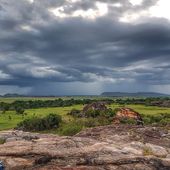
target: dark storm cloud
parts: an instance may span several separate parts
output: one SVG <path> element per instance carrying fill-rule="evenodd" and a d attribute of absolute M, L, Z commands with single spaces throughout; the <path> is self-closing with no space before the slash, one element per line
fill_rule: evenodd
<path fill-rule="evenodd" d="M 126 0 L 107 0 L 109 1 L 99 0 L 94 1 L 88 0 L 78 1 L 74 3 L 70 1 L 56 0 L 36 0 L 32 3 L 28 0 L 0 0 L 0 85 L 15 85 L 23 87 L 29 87 L 38 86 L 46 82 L 82 82 L 109 81 L 112 83 L 118 83 L 132 81 L 136 83 L 141 83 L 150 85 L 163 84 L 170 84 L 170 79 L 167 77 L 170 72 L 169 66 L 165 64 L 170 63 L 170 24 L 169 20 L 160 18 L 146 17 L 142 19 L 142 22 L 120 22 L 120 18 L 128 13 L 137 12 L 147 9 L 156 4 L 156 0 L 145 0 L 139 5 L 134 6 Z M 96 2 L 107 3 L 108 7 L 108 14 L 91 19 L 86 17 L 72 17 L 75 11 L 80 10 L 86 11 L 90 9 L 97 10 Z M 50 11 L 53 9 L 62 7 L 61 12 L 69 16 L 63 18 L 57 17 Z M 119 8 L 113 5 L 118 3 L 121 4 Z"/>

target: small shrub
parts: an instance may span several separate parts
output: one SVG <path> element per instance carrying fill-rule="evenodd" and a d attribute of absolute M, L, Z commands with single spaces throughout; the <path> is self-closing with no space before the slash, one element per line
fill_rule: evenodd
<path fill-rule="evenodd" d="M 160 122 L 160 124 L 166 126 L 166 125 L 170 125 L 170 118 L 164 118 L 166 119 L 162 119 Z"/>
<path fill-rule="evenodd" d="M 4 144 L 6 141 L 4 138 L 0 138 L 0 145 Z"/>
<path fill-rule="evenodd" d="M 73 109 L 67 114 L 72 116 L 75 117 L 81 117 L 80 112 L 81 114 L 81 111 L 73 108 Z"/>
<path fill-rule="evenodd" d="M 9 115 L 8 118 L 10 120 L 13 118 Z"/>
<path fill-rule="evenodd" d="M 145 116 L 144 118 L 143 116 L 143 120 L 144 124 L 148 124 L 147 125 L 151 123 L 151 121 L 150 117 Z"/>
<path fill-rule="evenodd" d="M 87 110 L 89 111 L 85 112 L 85 117 L 90 117 L 94 118 L 100 115 L 101 111 L 97 110 Z"/>
<path fill-rule="evenodd" d="M 153 155 L 153 153 L 151 149 L 152 148 L 147 147 L 144 147 L 143 150 L 143 155 L 146 156 Z"/>
<path fill-rule="evenodd" d="M 83 126 L 82 125 L 77 123 L 78 122 L 70 122 L 70 123 L 63 127 L 61 133 L 62 135 L 67 136 L 72 136 L 76 134 L 82 130 Z"/>
<path fill-rule="evenodd" d="M 116 115 L 116 111 L 111 109 L 110 107 L 107 112 L 107 115 L 109 115 L 109 117 L 114 117 Z"/>
<path fill-rule="evenodd" d="M 86 127 L 90 127 L 88 128 L 92 127 L 99 126 L 98 119 L 92 118 L 88 118 L 84 120 L 83 125 Z"/>
<path fill-rule="evenodd" d="M 113 120 L 104 116 L 101 116 L 97 118 L 99 119 L 96 121 L 98 121 L 98 125 L 101 126 L 107 125 L 111 124 L 112 121 Z"/>
<path fill-rule="evenodd" d="M 163 118 L 163 116 L 159 114 L 157 115 L 151 115 L 150 117 L 151 123 L 159 123 Z"/>
<path fill-rule="evenodd" d="M 17 107 L 15 108 L 16 114 L 24 114 L 25 109 L 24 111 L 24 109 L 20 107 Z"/>
<path fill-rule="evenodd" d="M 120 122 L 124 124 L 136 124 L 136 121 L 134 119 L 128 118 L 123 118 L 125 119 L 121 119 Z"/>

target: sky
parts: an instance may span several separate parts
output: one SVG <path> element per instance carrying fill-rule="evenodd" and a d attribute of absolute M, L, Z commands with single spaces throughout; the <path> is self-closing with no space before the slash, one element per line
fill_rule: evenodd
<path fill-rule="evenodd" d="M 132 92 L 139 92 L 148 91 L 165 93 L 170 94 L 170 14 L 169 9 L 170 5 L 170 1 L 166 0 L 66 0 L 0 0 L 0 94 L 11 93 L 16 93 L 34 95 L 95 95 L 107 91 Z"/>

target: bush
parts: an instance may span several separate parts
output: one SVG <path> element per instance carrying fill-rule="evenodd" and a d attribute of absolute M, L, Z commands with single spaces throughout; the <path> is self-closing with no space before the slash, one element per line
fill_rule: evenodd
<path fill-rule="evenodd" d="M 104 116 L 100 116 L 100 118 L 99 116 L 97 122 L 98 120 L 98 126 L 103 126 L 111 124 L 111 123 L 113 120 L 113 118 L 108 117 L 108 118 Z"/>
<path fill-rule="evenodd" d="M 150 117 L 145 116 L 144 118 L 143 116 L 143 120 L 144 124 L 148 125 L 149 123 L 150 125 L 151 121 Z"/>
<path fill-rule="evenodd" d="M 98 121 L 97 119 L 92 118 L 88 118 L 83 121 L 83 125 L 86 127 L 90 127 L 88 128 L 92 127 L 99 126 Z"/>
<path fill-rule="evenodd" d="M 162 119 L 160 122 L 161 125 L 170 125 L 170 118 L 165 118 L 167 119 Z"/>
<path fill-rule="evenodd" d="M 125 119 L 121 119 L 120 122 L 124 124 L 136 124 L 136 120 L 135 120 L 131 118 L 123 118 Z"/>
<path fill-rule="evenodd" d="M 85 113 L 85 117 L 90 117 L 95 118 L 100 116 L 108 118 L 110 117 L 114 117 L 115 113 L 116 112 L 111 109 L 108 109 L 104 111 L 96 110 L 89 110 Z"/>
<path fill-rule="evenodd" d="M 61 135 L 72 136 L 76 134 L 82 130 L 84 128 L 89 128 L 98 126 L 109 125 L 112 121 L 113 120 L 102 116 L 99 116 L 95 118 L 92 117 L 84 118 L 79 119 L 81 118 L 74 119 L 74 120 L 70 122 L 69 121 L 66 125 L 65 122 L 59 130 L 59 132 Z"/>
<path fill-rule="evenodd" d="M 58 128 L 60 123 L 61 123 L 62 119 L 61 120 L 61 116 L 54 114 L 49 114 L 49 115 L 43 118 L 39 118 L 35 117 L 28 119 L 24 120 L 17 125 L 18 130 L 19 129 L 31 131 L 36 131 L 49 130 L 54 128 Z"/>
<path fill-rule="evenodd" d="M 81 117 L 80 112 L 81 114 L 81 111 L 77 109 L 74 108 L 67 114 L 72 116 L 75 117 Z"/>
<path fill-rule="evenodd" d="M 97 110 L 87 110 L 89 111 L 85 112 L 85 117 L 90 117 L 94 118 L 98 116 L 99 116 L 101 111 Z"/>
<path fill-rule="evenodd" d="M 161 114 L 151 115 L 145 115 L 141 116 L 143 117 L 144 124 L 156 124 L 165 125 L 170 124 L 170 114 L 166 113 L 168 114 L 164 113 L 159 113 Z"/>
<path fill-rule="evenodd" d="M 5 143 L 6 141 L 4 138 L 0 138 L 0 145 Z"/>
<path fill-rule="evenodd" d="M 61 116 L 54 114 L 49 114 L 48 116 L 44 118 L 46 129 L 58 128 L 61 121 L 62 121 Z"/>
<path fill-rule="evenodd" d="M 107 109 L 106 111 L 102 111 L 100 115 L 101 116 L 103 116 L 107 118 L 113 118 L 116 114 L 116 110 L 112 110 L 111 108 Z"/>
<path fill-rule="evenodd" d="M 63 135 L 68 136 L 72 136 L 76 134 L 82 130 L 83 126 L 81 123 L 79 125 L 78 122 L 72 121 L 74 122 L 71 122 L 62 128 L 61 133 Z"/>
<path fill-rule="evenodd" d="M 24 114 L 24 109 L 20 107 L 17 107 L 15 108 L 16 114 Z"/>

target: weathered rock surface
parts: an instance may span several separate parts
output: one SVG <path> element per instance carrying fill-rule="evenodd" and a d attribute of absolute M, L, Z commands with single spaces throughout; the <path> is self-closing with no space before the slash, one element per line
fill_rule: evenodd
<path fill-rule="evenodd" d="M 143 125 L 143 121 L 142 118 L 139 113 L 130 108 L 125 108 L 125 107 L 123 108 L 119 108 L 116 113 L 116 117 L 115 115 L 113 122 L 116 123 L 121 123 L 119 122 L 123 119 L 131 119 L 135 120 L 137 125 Z"/>
<path fill-rule="evenodd" d="M 109 125 L 111 126 L 98 127 L 85 130 L 72 137 L 61 137 L 56 135 L 32 133 L 17 131 L 8 131 L 0 132 L 0 138 L 6 139 L 5 143 L 0 145 L 0 160 L 2 160 L 5 166 L 6 170 L 20 170 L 24 169 L 49 170 L 145 170 L 170 170 L 170 127 L 163 128 L 157 127 L 147 127 L 124 125 Z"/>

